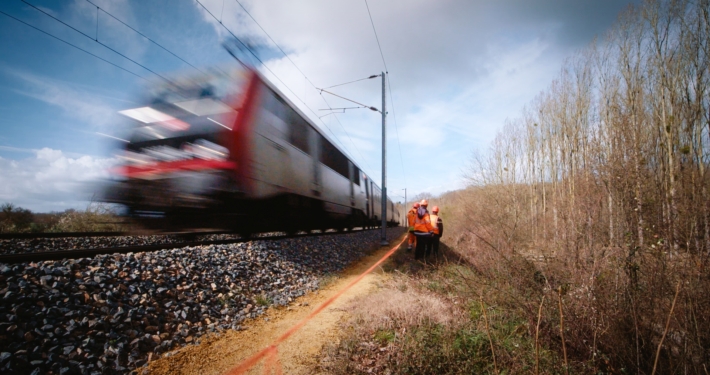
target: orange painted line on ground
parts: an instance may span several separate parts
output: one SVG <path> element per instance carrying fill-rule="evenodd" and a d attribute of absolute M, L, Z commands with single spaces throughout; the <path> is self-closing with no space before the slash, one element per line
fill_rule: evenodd
<path fill-rule="evenodd" d="M 394 253 L 406 240 L 408 236 L 404 236 L 402 240 L 388 251 L 381 259 L 365 271 L 349 284 L 312 311 L 309 315 L 293 326 L 270 345 L 264 349 L 245 360 L 238 366 L 224 374 L 227 375 L 238 375 L 243 374 L 268 355 L 268 359 L 264 370 L 270 372 L 273 368 L 279 374 L 281 374 L 281 370 L 277 355 L 277 346 L 288 338 L 348 290 L 376 268 Z"/>

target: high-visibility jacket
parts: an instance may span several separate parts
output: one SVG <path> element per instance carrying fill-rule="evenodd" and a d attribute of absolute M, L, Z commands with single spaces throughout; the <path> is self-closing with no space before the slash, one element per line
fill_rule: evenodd
<path fill-rule="evenodd" d="M 443 222 L 441 218 L 436 214 L 432 214 L 431 213 L 430 218 L 431 223 L 434 228 L 434 234 L 438 236 L 442 236 L 443 234 Z"/>
<path fill-rule="evenodd" d="M 416 209 L 412 208 L 412 210 L 411 208 L 407 214 L 407 215 L 409 230 L 410 232 L 414 231 L 414 224 L 416 216 Z"/>
<path fill-rule="evenodd" d="M 434 231 L 434 227 L 431 224 L 430 214 L 427 211 L 422 217 L 416 216 L 414 224 L 414 231 L 421 233 L 429 233 Z"/>
<path fill-rule="evenodd" d="M 439 230 L 437 225 L 438 220 L 440 220 L 437 214 L 430 214 L 430 220 L 432 225 L 434 229 L 434 234 L 437 235 L 439 234 Z"/>

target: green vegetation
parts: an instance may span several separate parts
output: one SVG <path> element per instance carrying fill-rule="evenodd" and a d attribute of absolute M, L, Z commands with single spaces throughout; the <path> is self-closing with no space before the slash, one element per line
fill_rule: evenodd
<path fill-rule="evenodd" d="M 41 231 L 40 224 L 35 222 L 35 218 L 31 211 L 20 207 L 17 207 L 10 203 L 4 203 L 0 208 L 0 233 L 21 232 L 28 232 Z"/>
<path fill-rule="evenodd" d="M 272 304 L 273 303 L 272 299 L 267 296 L 263 294 L 262 294 L 255 296 L 255 301 L 257 305 L 262 306 L 268 306 Z"/>
<path fill-rule="evenodd" d="M 381 345 L 385 345 L 395 340 L 395 332 L 390 330 L 377 330 L 374 335 L 374 339 Z"/>

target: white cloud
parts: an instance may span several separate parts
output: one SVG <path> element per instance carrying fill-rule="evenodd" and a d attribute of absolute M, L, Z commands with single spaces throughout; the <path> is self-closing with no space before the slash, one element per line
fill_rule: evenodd
<path fill-rule="evenodd" d="M 99 158 L 87 155 L 79 156 L 70 156 L 61 151 L 48 148 L 43 148 L 35 151 L 35 157 L 16 160 L 7 159 L 0 157 L 0 175 L 2 179 L 0 186 L 0 202 L 10 202 L 22 207 L 37 211 L 62 210 L 69 208 L 84 208 L 93 195 L 89 189 L 93 182 L 108 176 L 107 169 L 117 162 L 114 158 Z"/>
<path fill-rule="evenodd" d="M 399 138 L 406 170 L 403 174 L 397 143 L 389 142 L 389 182 L 394 191 L 405 185 L 404 173 L 410 189 L 418 191 L 443 189 L 435 181 L 458 181 L 472 148 L 486 148 L 506 119 L 518 116 L 522 108 L 553 79 L 564 58 L 585 45 L 612 23 L 624 3 L 611 0 L 587 0 L 574 2 L 541 0 L 534 5 L 525 0 L 483 1 L 444 0 L 435 2 L 420 0 L 369 1 L 370 9 L 389 69 L 396 109 Z M 262 72 L 320 126 L 318 109 L 328 107 L 291 61 L 317 86 L 328 86 L 379 73 L 384 68 L 364 1 L 334 2 L 322 0 L 287 2 L 272 0 L 240 0 L 259 23 L 289 55 L 287 59 L 274 50 L 266 64 L 293 92 L 261 66 Z M 353 159 L 375 176 L 380 176 L 380 116 L 361 109 L 337 115 L 350 138 L 335 120 L 335 115 L 323 118 Z M 237 35 L 275 48 L 258 27 L 236 3 L 213 0 L 199 0 Z M 380 78 L 332 89 L 340 95 L 381 108 Z M 195 4 L 206 21 L 225 39 L 229 35 L 217 21 Z M 392 141 L 395 136 L 393 109 L 388 97 L 388 135 Z M 347 107 L 353 104 L 326 95 L 331 107 Z M 318 114 L 313 114 L 297 97 L 302 99 Z"/>
<path fill-rule="evenodd" d="M 34 153 L 38 150 L 33 149 L 19 148 L 15 147 L 7 146 L 0 145 L 0 150 L 7 151 L 25 153 Z"/>
<path fill-rule="evenodd" d="M 540 0 L 533 2 L 526 0 L 485 1 L 481 0 L 393 0 L 368 2 L 388 66 L 395 103 L 388 102 L 390 191 L 399 191 L 407 185 L 411 195 L 428 190 L 435 192 L 459 184 L 461 171 L 472 148 L 484 148 L 507 118 L 519 116 L 521 108 L 552 81 L 564 58 L 587 43 L 610 24 L 626 1 L 612 0 Z M 239 37 L 268 45 L 266 64 L 293 92 L 261 66 L 260 70 L 329 135 L 317 117 L 327 105 L 289 59 L 319 88 L 377 74 L 384 68 L 364 1 L 341 2 L 324 0 L 296 1 L 270 0 L 239 0 L 289 55 L 285 59 L 235 1 L 199 0 Z M 110 93 L 21 71 L 9 71 L 24 83 L 19 92 L 60 109 L 86 131 L 112 134 L 109 128 L 117 123 L 116 110 L 127 108 Z M 214 45 L 214 39 L 186 28 L 177 30 L 167 24 L 183 15 L 177 12 L 193 5 L 221 39 L 230 35 L 196 3 L 153 11 L 159 7 L 122 0 L 95 0 L 102 8 L 152 36 L 173 51 L 193 62 L 205 60 L 204 44 Z M 74 182 L 83 176 L 71 171 L 91 172 L 103 160 L 40 150 L 34 159 L 10 160 L 0 159 L 0 172 L 11 171 L 18 181 L 33 181 L 33 186 L 13 181 L 11 192 L 0 186 L 0 199 L 21 198 L 25 186 L 28 196 L 66 200 Z M 367 110 L 355 110 L 322 118 L 352 158 L 378 180 L 380 175 L 380 115 Z M 99 40 L 147 65 L 163 53 L 116 21 L 100 12 Z M 74 0 L 59 13 L 88 35 L 95 33 L 96 9 L 84 0 Z M 381 108 L 380 78 L 334 88 L 338 94 Z M 333 97 L 326 97 L 332 107 L 347 107 L 353 105 Z M 399 147 L 393 138 L 399 134 L 404 162 L 400 162 Z M 393 129 L 395 104 L 398 132 Z M 101 56 L 114 56 L 101 49 Z"/>

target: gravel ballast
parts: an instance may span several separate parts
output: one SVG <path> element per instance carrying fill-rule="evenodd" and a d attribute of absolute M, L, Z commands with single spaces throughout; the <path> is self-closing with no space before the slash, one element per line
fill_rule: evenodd
<path fill-rule="evenodd" d="M 241 329 L 244 321 L 262 314 L 269 305 L 285 305 L 308 292 L 316 289 L 324 276 L 339 271 L 377 245 L 380 238 L 379 230 L 339 235 L 278 240 L 257 240 L 244 243 L 183 248 L 142 253 L 103 255 L 92 258 L 7 265 L 0 263 L 0 373 L 35 374 L 102 374 L 125 373 L 143 366 L 148 360 L 176 348 L 196 342 L 202 335 L 227 329 Z M 388 238 L 393 239 L 402 234 L 403 228 L 388 229 Z"/>
<path fill-rule="evenodd" d="M 237 239 L 242 238 L 238 235 L 234 234 L 198 234 L 191 237 L 187 237 L 175 235 L 164 235 L 159 235 L 104 236 L 90 237 L 46 238 L 41 237 L 29 239 L 4 239 L 0 240 L 0 255 L 5 254 L 20 254 L 38 252 L 95 248 L 104 248 L 138 246 L 166 244 L 173 244 L 183 243 L 187 241 L 208 241 Z"/>

